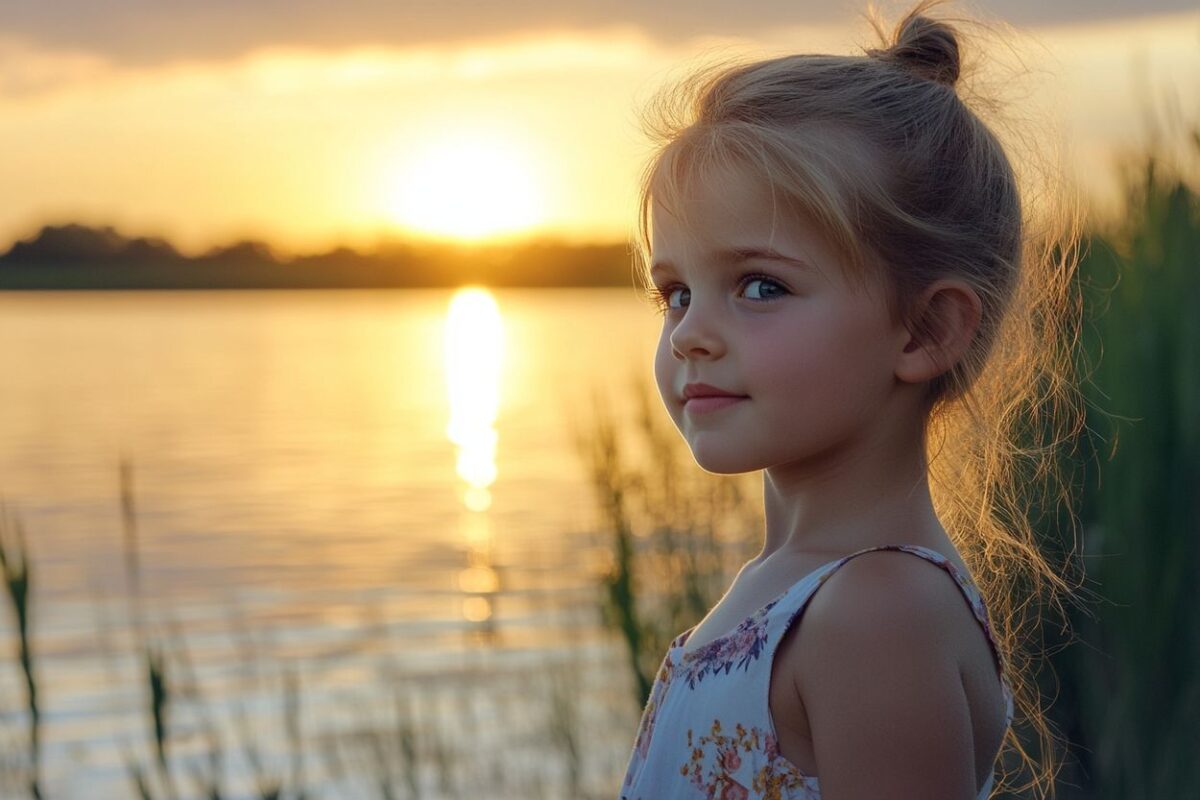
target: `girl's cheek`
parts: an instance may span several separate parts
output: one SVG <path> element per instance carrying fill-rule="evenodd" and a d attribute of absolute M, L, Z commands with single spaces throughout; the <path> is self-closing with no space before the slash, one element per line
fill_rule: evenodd
<path fill-rule="evenodd" d="M 654 362 L 654 371 L 656 384 L 661 397 L 668 409 L 673 409 L 672 401 L 673 389 L 672 361 L 671 346 L 665 332 L 656 350 Z"/>

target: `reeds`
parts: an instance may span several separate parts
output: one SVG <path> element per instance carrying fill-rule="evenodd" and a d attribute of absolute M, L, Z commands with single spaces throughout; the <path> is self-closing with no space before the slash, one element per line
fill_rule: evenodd
<path fill-rule="evenodd" d="M 127 590 L 143 698 L 146 737 L 143 742 L 119 741 L 129 787 L 118 794 L 89 790 L 88 800 L 114 796 L 159 800 L 245 798 L 295 800 L 352 795 L 397 800 L 434 797 L 443 800 L 472 796 L 538 798 L 562 798 L 562 784 L 571 798 L 607 798 L 583 772 L 579 683 L 570 670 L 547 659 L 530 669 L 543 678 L 533 685 L 549 687 L 538 704 L 516 703 L 512 708 L 534 722 L 532 738 L 523 743 L 543 757 L 547 768 L 560 763 L 566 780 L 548 779 L 540 768 L 508 775 L 504 747 L 477 749 L 486 732 L 471 725 L 470 706 L 477 697 L 506 695 L 501 683 L 505 678 L 528 688 L 531 682 L 524 675 L 439 674 L 435 684 L 414 685 L 393 657 L 386 657 L 379 683 L 367 687 L 348 729 L 305 726 L 305 688 L 310 685 L 295 664 L 274 662 L 259 651 L 241 625 L 239 662 L 253 668 L 259 697 L 278 692 L 280 714 L 275 726 L 251 718 L 244 705 L 236 709 L 231 726 L 219 719 L 220 699 L 207 693 L 197 677 L 185 636 L 178 625 L 155 626 L 144 612 L 141 583 L 132 570 Z M 42 731 L 31 608 L 31 587 L 36 570 L 26 551 L 24 529 L 14 513 L 0 516 L 0 561 L 7 587 L 7 605 L 16 614 L 19 662 L 27 687 L 30 726 L 24 746 L 0 748 L 0 794 L 16 783 L 27 797 L 60 796 L 46 791 L 39 743 Z M 120 470 L 125 564 L 137 570 L 136 510 L 132 465 L 123 459 Z M 422 715 L 413 704 L 418 696 L 432 703 Z M 452 698 L 451 718 L 446 718 L 440 699 Z M 101 637 L 111 658 L 116 636 Z M 267 684 L 269 672 L 279 677 L 277 685 Z M 544 721 L 536 713 L 539 707 L 547 709 Z"/>
<path fill-rule="evenodd" d="M 3 573 L 7 594 L 16 618 L 18 639 L 18 656 L 25 683 L 27 704 L 29 715 L 29 760 L 25 767 L 30 797 L 42 798 L 39 778 L 41 759 L 41 735 L 38 688 L 34 670 L 34 656 L 30 642 L 31 617 L 30 568 L 23 526 L 19 518 L 9 512 L 6 504 L 0 503 L 0 569 Z"/>
<path fill-rule="evenodd" d="M 750 499 L 762 491 L 760 481 L 755 474 L 720 476 L 702 472 L 693 464 L 682 439 L 665 419 L 665 411 L 658 405 L 656 392 L 640 372 L 629 377 L 627 395 L 637 402 L 635 409 L 617 409 L 601 392 L 594 393 L 587 428 L 575 420 L 573 438 L 577 452 L 586 463 L 594 494 L 610 539 L 609 559 L 600 580 L 603 594 L 602 615 L 608 627 L 616 631 L 623 642 L 635 682 L 635 703 L 640 709 L 649 697 L 654 675 L 671 640 L 702 617 L 726 586 L 737 566 L 746 561 L 762 523 L 761 504 Z M 635 423 L 627 428 L 619 428 L 618 418 L 630 413 Z"/>
<path fill-rule="evenodd" d="M 1120 224 L 1093 233 L 1080 267 L 1088 318 L 1082 355 L 1093 380 L 1085 386 L 1090 432 L 1080 470 L 1085 570 L 1103 601 L 1094 614 L 1079 614 L 1073 624 L 1083 642 L 1058 654 L 1054 662 L 1062 684 L 1062 726 L 1074 739 L 1082 773 L 1074 776 L 1065 796 L 1107 798 L 1200 796 L 1200 538 L 1200 244 L 1200 187 L 1188 183 L 1179 168 L 1167 168 L 1150 152 L 1126 176 L 1127 215 Z M 1200 164 L 1200 130 L 1191 134 L 1196 164 Z"/>

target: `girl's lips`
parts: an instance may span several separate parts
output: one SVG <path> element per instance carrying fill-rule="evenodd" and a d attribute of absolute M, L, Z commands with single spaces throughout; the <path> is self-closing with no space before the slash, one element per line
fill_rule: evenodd
<path fill-rule="evenodd" d="M 707 413 L 732 406 L 748 398 L 731 396 L 709 396 L 705 397 L 695 397 L 688 399 L 684 405 L 684 410 L 693 413 Z"/>

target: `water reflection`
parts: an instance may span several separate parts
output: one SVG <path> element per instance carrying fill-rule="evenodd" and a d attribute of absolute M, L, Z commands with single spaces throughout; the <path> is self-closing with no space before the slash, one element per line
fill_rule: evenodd
<path fill-rule="evenodd" d="M 366 797 L 389 791 L 404 798 L 401 776 L 420 776 L 422 797 L 600 797 L 603 791 L 574 792 L 560 783 L 574 770 L 602 784 L 623 769 L 635 712 L 613 700 L 631 694 L 621 651 L 608 646 L 591 612 L 593 579 L 577 548 L 590 547 L 592 489 L 566 439 L 571 403 L 555 401 L 560 389 L 582 409 L 592 383 L 614 384 L 657 334 L 654 316 L 640 312 L 625 289 L 493 290 L 500 308 L 462 305 L 448 325 L 451 291 L 293 291 L 0 293 L 0 373 L 9 375 L 0 427 L 0 484 L 5 500 L 26 509 L 33 580 L 35 665 L 44 684 L 45 797 L 102 799 L 137 796 L 129 768 L 158 777 L 147 665 L 125 597 L 124 524 L 116 456 L 130 454 L 137 515 L 137 569 L 151 637 L 167 648 L 170 698 L 185 697 L 166 733 L 168 760 L 182 797 L 195 795 L 209 745 L 221 756 L 221 796 L 255 797 L 256 774 L 247 757 L 260 748 L 266 770 L 301 751 L 304 768 L 289 796 Z M 590 746 L 565 754 L 568 737 L 544 741 L 535 719 L 554 696 L 527 680 L 540 650 L 563 667 L 582 645 L 577 704 Z M 20 796 L 11 787 L 24 706 L 14 616 L 0 607 L 0 668 L 0 798 Z M 374 767 L 380 743 L 396 754 L 411 737 L 423 759 Z M 577 619 L 583 644 L 559 626 Z M 507 647 L 483 640 L 491 625 Z M 290 745 L 293 718 L 303 749 Z"/>
<path fill-rule="evenodd" d="M 459 290 L 451 299 L 446 321 L 444 353 L 450 415 L 446 436 L 457 446 L 457 473 L 464 483 L 461 496 L 464 506 L 473 511 L 484 511 L 492 505 L 489 487 L 496 479 L 495 457 L 498 435 L 494 427 L 498 412 L 500 378 L 504 352 L 503 324 L 494 296 L 485 289 L 472 287 Z"/>
<path fill-rule="evenodd" d="M 467 555 L 467 566 L 458 575 L 459 589 L 465 593 L 462 609 L 464 619 L 478 625 L 477 631 L 490 639 L 494 634 L 495 599 L 500 588 L 499 576 L 493 565 L 494 537 L 487 511 L 492 503 L 490 487 L 497 478 L 496 455 L 498 436 L 495 426 L 498 415 L 501 377 L 504 354 L 504 323 L 494 297 L 486 288 L 470 287 L 457 291 L 450 301 L 445 328 L 445 368 L 450 416 L 446 435 L 457 448 L 456 471 L 460 481 L 460 498 L 465 511 L 462 527 Z"/>

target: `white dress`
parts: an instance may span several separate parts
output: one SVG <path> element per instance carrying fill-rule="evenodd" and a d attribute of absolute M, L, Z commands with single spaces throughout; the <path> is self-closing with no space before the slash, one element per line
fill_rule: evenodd
<path fill-rule="evenodd" d="M 779 752 L 777 735 L 769 711 L 769 685 L 774 652 L 789 625 L 801 614 L 811 596 L 838 567 L 862 553 L 885 549 L 907 552 L 935 563 L 952 576 L 984 630 L 996 656 L 1010 726 L 1013 718 L 1013 700 L 1002 655 L 996 645 L 979 588 L 939 552 L 917 545 L 897 544 L 868 548 L 827 563 L 801 578 L 782 594 L 745 619 L 734 630 L 691 653 L 682 649 L 695 626 L 674 638 L 659 669 L 642 716 L 621 789 L 620 800 L 712 799 L 741 800 L 776 798 L 780 800 L 819 800 L 818 777 L 805 775 Z M 991 774 L 977 796 L 981 800 L 988 798 L 994 783 Z"/>

